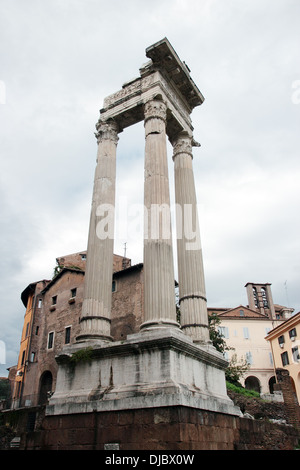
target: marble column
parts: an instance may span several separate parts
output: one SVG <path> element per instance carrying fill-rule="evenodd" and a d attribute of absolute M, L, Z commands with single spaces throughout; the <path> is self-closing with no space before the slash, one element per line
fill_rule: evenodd
<path fill-rule="evenodd" d="M 193 137 L 182 131 L 173 142 L 173 154 L 175 178 L 176 217 L 177 239 L 178 274 L 181 318 L 181 325 L 183 332 L 191 337 L 196 342 L 209 342 L 209 336 L 207 306 L 201 244 L 198 217 L 196 195 L 192 161 L 193 158 L 192 153 Z"/>
<path fill-rule="evenodd" d="M 110 332 L 112 287 L 114 231 L 115 186 L 116 172 L 116 150 L 118 139 L 118 128 L 114 121 L 103 122 L 99 121 L 96 126 L 97 131 L 96 135 L 98 144 L 97 161 L 95 174 L 89 232 L 85 275 L 84 296 L 81 319 L 81 329 L 76 341 L 97 340 L 108 341 L 112 340 Z"/>
<path fill-rule="evenodd" d="M 159 100 L 151 100 L 146 103 L 144 108 L 145 148 L 144 203 L 145 208 L 144 225 L 144 322 L 141 326 L 142 330 L 146 328 L 166 326 L 179 328 L 176 318 L 175 288 L 170 209 L 170 203 L 168 169 L 166 135 L 166 104 Z"/>

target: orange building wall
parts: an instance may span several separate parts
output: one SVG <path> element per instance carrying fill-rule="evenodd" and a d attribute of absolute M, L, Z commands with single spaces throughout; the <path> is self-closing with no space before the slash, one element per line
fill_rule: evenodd
<path fill-rule="evenodd" d="M 33 318 L 33 312 L 34 292 L 28 298 L 27 306 L 24 317 L 24 321 L 21 339 L 20 348 L 17 366 L 17 370 L 15 379 L 15 383 L 13 395 L 14 401 L 20 397 L 21 389 L 24 382 L 25 378 L 26 371 L 25 364 L 28 359 L 29 345 L 31 334 L 31 326 Z"/>

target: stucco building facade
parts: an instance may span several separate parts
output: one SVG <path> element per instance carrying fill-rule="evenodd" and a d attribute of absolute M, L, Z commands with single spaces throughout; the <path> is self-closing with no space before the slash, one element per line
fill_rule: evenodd
<path fill-rule="evenodd" d="M 220 327 L 220 331 L 224 337 L 227 345 L 230 349 L 226 352 L 226 358 L 230 361 L 235 354 L 238 362 L 247 361 L 249 368 L 240 381 L 247 388 L 255 390 L 263 394 L 273 393 L 276 377 L 272 352 L 269 344 L 265 338 L 271 330 L 286 321 L 292 314 L 294 310 L 290 308 L 274 304 L 271 289 L 271 283 L 260 284 L 254 283 L 247 283 L 245 286 L 247 291 L 248 305 L 240 305 L 234 308 L 219 308 L 217 309 L 209 308 L 209 313 L 217 313 L 221 321 Z"/>
<path fill-rule="evenodd" d="M 299 312 L 270 331 L 266 337 L 267 342 L 269 343 L 271 347 L 274 364 L 276 368 L 281 368 L 286 369 L 289 373 L 292 386 L 299 404 L 300 402 L 300 312 Z"/>

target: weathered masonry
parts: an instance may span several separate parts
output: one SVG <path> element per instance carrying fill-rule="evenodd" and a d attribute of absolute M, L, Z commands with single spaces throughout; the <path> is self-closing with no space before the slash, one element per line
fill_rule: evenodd
<path fill-rule="evenodd" d="M 224 370 L 228 362 L 210 344 L 203 268 L 192 161 L 192 149 L 195 144 L 190 116 L 194 107 L 200 105 L 205 100 L 190 76 L 189 69 L 179 58 L 166 38 L 146 49 L 146 54 L 151 60 L 140 69 L 140 77 L 124 85 L 122 89 L 105 99 L 96 128 L 98 148 L 88 242 L 84 295 L 79 332 L 76 343 L 65 347 L 57 358 L 59 366 L 55 393 L 50 400 L 46 415 L 55 415 L 151 408 L 180 405 L 234 415 L 241 413 L 227 396 Z M 99 230 L 103 217 L 115 203 L 116 162 L 118 133 L 141 120 L 145 123 L 145 168 L 144 191 L 145 221 L 144 248 L 144 318 L 139 332 L 120 342 L 112 340 L 110 329 L 111 323 L 111 290 L 113 259 L 113 212 L 110 216 L 110 229 L 105 237 Z M 167 136 L 173 146 L 176 203 L 184 217 L 177 217 L 178 263 L 181 317 L 181 326 L 177 323 L 174 289 L 173 255 L 170 217 L 155 217 L 156 226 L 153 231 L 153 208 L 163 207 L 168 216 L 170 204 L 167 156 Z M 88 351 L 88 358 L 81 360 L 83 350 Z M 189 217 L 184 213 L 187 207 Z"/>
<path fill-rule="evenodd" d="M 174 294 L 173 258 L 171 228 L 165 226 L 167 222 L 158 221 L 159 227 L 154 227 L 155 222 L 151 216 L 156 207 L 164 208 L 164 221 L 169 220 L 167 212 L 170 211 L 169 183 L 167 158 L 166 135 L 174 147 L 173 157 L 175 174 L 176 203 L 184 216 L 178 217 L 177 223 L 181 320 L 181 326 L 184 332 L 196 341 L 208 342 L 208 328 L 205 289 L 201 246 L 196 207 L 196 197 L 192 164 L 192 147 L 197 144 L 194 140 L 190 115 L 194 107 L 200 105 L 205 100 L 191 78 L 188 68 L 179 58 L 166 38 L 146 50 L 146 54 L 151 60 L 140 69 L 140 77 L 123 85 L 122 90 L 106 98 L 97 125 L 98 157 L 95 177 L 85 284 L 86 288 L 82 316 L 82 331 L 79 339 L 110 339 L 110 318 L 111 300 L 110 289 L 112 273 L 113 239 L 109 237 L 100 241 L 95 227 L 100 219 L 101 208 L 115 206 L 116 152 L 118 136 L 125 128 L 143 120 L 145 128 L 145 170 L 144 193 L 145 218 L 144 253 L 145 285 L 145 319 L 142 329 L 159 325 L 177 327 Z M 189 232 L 195 234 L 193 239 L 187 238 Z M 113 233 L 113 222 L 110 231 Z M 185 225 L 190 222 L 190 228 Z"/>

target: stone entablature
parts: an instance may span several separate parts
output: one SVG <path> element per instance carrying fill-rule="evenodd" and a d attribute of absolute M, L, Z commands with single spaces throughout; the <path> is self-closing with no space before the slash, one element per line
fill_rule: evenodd
<path fill-rule="evenodd" d="M 166 132 L 171 142 L 175 139 L 178 133 L 185 131 L 192 135 L 193 130 L 190 115 L 194 107 L 202 104 L 205 99 L 194 83 L 185 64 L 181 62 L 168 40 L 165 39 L 146 49 L 146 55 L 152 59 L 140 69 L 140 77 L 134 79 L 124 84 L 121 90 L 110 95 L 104 99 L 103 107 L 100 112 L 100 121 L 107 121 L 112 118 L 117 124 L 120 132 L 127 127 L 137 123 L 144 119 L 144 114 L 143 107 L 150 100 L 159 98 L 167 104 L 167 113 Z"/>

